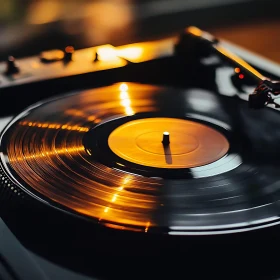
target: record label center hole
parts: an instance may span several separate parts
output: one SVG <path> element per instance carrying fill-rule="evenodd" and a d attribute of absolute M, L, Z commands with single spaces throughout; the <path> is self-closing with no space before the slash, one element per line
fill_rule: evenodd
<path fill-rule="evenodd" d="M 108 143 L 111 150 L 120 157 L 131 162 L 146 166 L 162 168 L 187 168 L 201 166 L 216 161 L 226 154 L 229 148 L 229 144 L 226 137 L 216 130 L 203 124 L 188 120 L 173 118 L 147 118 L 145 119 L 133 120 L 122 125 L 115 129 L 109 136 Z"/>

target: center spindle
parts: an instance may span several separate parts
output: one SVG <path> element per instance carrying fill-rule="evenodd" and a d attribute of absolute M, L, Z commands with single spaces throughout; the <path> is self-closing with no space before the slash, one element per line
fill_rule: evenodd
<path fill-rule="evenodd" d="M 163 136 L 162 141 L 163 145 L 165 146 L 169 145 L 170 141 L 170 136 L 169 132 L 163 132 Z"/>

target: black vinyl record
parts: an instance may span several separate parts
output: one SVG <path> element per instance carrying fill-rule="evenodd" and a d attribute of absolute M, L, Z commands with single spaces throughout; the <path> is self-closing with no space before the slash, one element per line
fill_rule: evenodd
<path fill-rule="evenodd" d="M 280 174 L 278 170 L 280 160 L 277 156 L 277 150 L 280 140 L 279 124 L 280 118 L 278 111 L 267 108 L 260 111 L 249 110 L 247 102 L 237 98 L 218 95 L 214 92 L 196 88 L 183 89 L 159 87 L 129 83 L 121 83 L 112 86 L 75 93 L 41 103 L 29 108 L 18 116 L 6 127 L 1 137 L 1 162 L 3 169 L 12 182 L 24 192 L 43 203 L 112 228 L 135 231 L 167 233 L 171 235 L 202 234 L 212 234 L 242 231 L 274 225 L 279 223 Z M 180 120 L 211 131 L 229 145 L 219 157 L 200 165 L 174 168 L 151 166 L 128 160 L 113 152 L 108 142 L 111 133 L 121 126 L 143 119 Z M 208 147 L 200 153 L 212 151 L 217 145 L 206 134 L 201 137 Z M 172 152 L 170 157 L 166 161 L 172 165 Z"/>

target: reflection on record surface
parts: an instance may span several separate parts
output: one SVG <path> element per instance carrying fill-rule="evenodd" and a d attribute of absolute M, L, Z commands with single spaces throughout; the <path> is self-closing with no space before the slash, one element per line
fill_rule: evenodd
<path fill-rule="evenodd" d="M 205 234 L 239 230 L 263 226 L 278 222 L 279 206 L 279 173 L 275 167 L 279 165 L 280 160 L 275 154 L 280 138 L 280 132 L 272 128 L 279 125 L 279 112 L 267 108 L 261 111 L 252 111 L 248 109 L 247 102 L 205 90 L 195 89 L 184 90 L 127 83 L 120 83 L 109 87 L 89 90 L 52 100 L 25 111 L 14 120 L 5 131 L 1 140 L 2 152 L 1 156 L 6 171 L 16 184 L 51 205 L 88 218 L 104 225 L 115 228 L 148 232 L 155 230 L 172 234 Z M 181 137 L 177 147 L 173 146 L 174 151 L 180 152 L 180 145 L 185 145 L 184 151 L 191 154 L 203 141 L 216 139 L 207 144 L 204 153 L 209 155 L 215 147 L 220 152 L 219 142 L 224 149 L 220 156 L 194 166 L 189 164 L 186 168 L 170 168 L 166 165 L 160 166 L 145 164 L 125 158 L 113 151 L 108 143 L 108 139 L 113 131 L 121 125 L 129 126 L 132 121 L 140 121 L 144 118 L 162 118 L 179 120 L 179 125 L 174 131 L 179 134 L 181 124 L 196 124 L 191 128 L 195 130 L 205 126 L 205 132 L 214 133 L 215 137 L 203 134 L 203 140 L 193 140 L 190 135 L 186 144 Z M 144 136 L 138 136 L 136 145 L 144 145 L 145 153 L 161 153 L 161 144 L 150 144 L 150 127 L 141 127 Z M 165 146 L 163 157 L 168 153 L 175 157 Z M 204 96 L 202 102 L 197 96 Z"/>

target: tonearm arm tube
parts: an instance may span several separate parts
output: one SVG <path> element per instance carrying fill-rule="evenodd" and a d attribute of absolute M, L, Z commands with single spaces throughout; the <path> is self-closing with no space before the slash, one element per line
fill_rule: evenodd
<path fill-rule="evenodd" d="M 231 52 L 221 45 L 220 41 L 214 37 L 210 34 L 199 29 L 195 27 L 187 27 L 187 33 L 197 37 L 206 43 L 211 45 L 215 50 L 234 65 L 240 68 L 245 73 L 255 80 L 258 85 L 255 89 L 254 92 L 249 95 L 249 107 L 257 109 L 262 108 L 269 104 L 273 104 L 276 107 L 280 107 L 280 105 L 274 102 L 273 96 L 280 95 L 280 81 L 273 81 L 263 75 L 241 58 Z"/>

